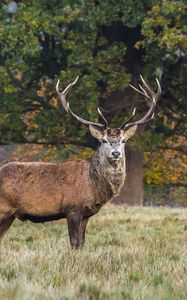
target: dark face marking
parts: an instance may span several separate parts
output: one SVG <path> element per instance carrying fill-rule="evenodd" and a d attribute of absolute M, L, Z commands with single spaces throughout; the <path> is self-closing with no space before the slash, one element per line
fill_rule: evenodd
<path fill-rule="evenodd" d="M 107 139 L 110 144 L 116 144 L 120 142 L 121 138 L 121 130 L 117 128 L 115 129 L 108 129 L 107 132 Z"/>

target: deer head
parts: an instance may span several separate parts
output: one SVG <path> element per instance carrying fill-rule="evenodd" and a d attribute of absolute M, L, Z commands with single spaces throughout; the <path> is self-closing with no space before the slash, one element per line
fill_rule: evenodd
<path fill-rule="evenodd" d="M 131 85 L 130 86 L 136 91 L 145 97 L 147 101 L 149 108 L 147 112 L 144 117 L 137 121 L 130 122 L 134 116 L 136 112 L 136 108 L 134 109 L 132 114 L 128 120 L 126 121 L 118 128 L 113 129 L 109 128 L 108 123 L 104 116 L 99 108 L 97 108 L 99 114 L 103 122 L 103 123 L 94 122 L 83 119 L 76 115 L 70 108 L 69 102 L 66 101 L 66 96 L 71 88 L 78 81 L 78 77 L 71 83 L 65 88 L 63 92 L 59 92 L 59 79 L 56 86 L 56 90 L 61 103 L 66 111 L 74 118 L 78 121 L 86 125 L 88 125 L 92 136 L 98 140 L 100 144 L 100 151 L 107 159 L 112 160 L 121 160 L 124 156 L 124 146 L 127 140 L 133 136 L 138 126 L 149 122 L 154 116 L 154 112 L 157 102 L 161 95 L 161 90 L 160 83 L 156 77 L 157 87 L 157 92 L 153 92 L 140 74 L 142 85 L 139 84 L 139 89 Z"/>

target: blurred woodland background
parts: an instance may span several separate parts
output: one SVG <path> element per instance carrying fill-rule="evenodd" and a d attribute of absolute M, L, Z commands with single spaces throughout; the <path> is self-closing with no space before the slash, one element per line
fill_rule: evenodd
<path fill-rule="evenodd" d="M 162 98 L 158 104 L 155 118 L 149 125 L 143 126 L 127 147 L 127 163 L 128 171 L 126 184 L 121 193 L 114 201 L 134 205 L 178 205 L 187 206 L 187 126 L 187 59 L 186 54 L 187 44 L 186 1 L 162 0 L 158 1 L 106 0 L 51 0 L 9 1 L 3 0 L 0 5 L 0 156 L 1 164 L 13 160 L 28 161 L 32 160 L 57 161 L 75 157 L 87 158 L 91 156 L 95 145 L 86 128 L 68 117 L 58 101 L 55 90 L 56 79 L 61 78 L 62 89 L 79 74 L 79 80 L 69 96 L 72 108 L 78 115 L 93 121 L 98 119 L 96 106 L 99 105 L 112 126 L 118 127 L 130 114 L 135 106 L 137 107 L 137 118 L 144 114 L 146 107 L 145 101 L 130 88 L 128 84 L 138 85 L 140 72 L 153 88 L 156 88 L 155 77 L 159 78 L 163 91 Z"/>

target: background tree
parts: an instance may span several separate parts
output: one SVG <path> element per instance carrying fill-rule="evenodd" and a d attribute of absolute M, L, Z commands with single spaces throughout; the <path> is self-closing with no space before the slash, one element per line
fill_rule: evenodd
<path fill-rule="evenodd" d="M 185 14 L 186 6 L 185 1 L 163 0 L 157 3 L 150 1 L 90 1 L 50 0 L 52 1 L 35 0 L 29 1 L 16 1 L 4 1 L 0 8 L 0 80 L 1 84 L 0 111 L 0 132 L 2 144 L 33 142 L 38 143 L 65 144 L 90 145 L 89 137 L 86 143 L 85 138 L 87 129 L 73 121 L 69 121 L 65 113 L 57 101 L 54 87 L 58 76 L 63 86 L 80 74 L 79 82 L 70 96 L 73 110 L 78 114 L 86 118 L 97 119 L 96 105 L 99 104 L 112 125 L 119 126 L 135 105 L 138 107 L 138 116 L 145 111 L 146 106 L 141 100 L 128 86 L 130 80 L 133 84 L 137 84 L 141 72 L 153 87 L 155 75 L 160 79 L 163 91 L 163 96 L 158 106 L 156 120 L 142 136 L 143 127 L 140 131 L 140 136 L 132 140 L 133 151 L 128 147 L 127 152 L 128 174 L 126 187 L 116 201 L 122 202 L 143 203 L 143 152 L 148 149 L 151 154 L 155 149 L 168 148 L 184 151 L 181 141 L 186 132 L 184 126 L 186 120 L 187 102 L 185 97 L 187 88 L 185 84 L 187 65 L 185 49 L 187 45 L 185 30 Z"/>

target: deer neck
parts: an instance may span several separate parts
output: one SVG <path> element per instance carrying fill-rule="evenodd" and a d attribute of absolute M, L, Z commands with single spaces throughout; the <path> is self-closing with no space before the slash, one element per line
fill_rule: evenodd
<path fill-rule="evenodd" d="M 118 160 L 110 160 L 105 157 L 98 149 L 94 156 L 93 157 L 91 163 L 91 177 L 100 193 L 100 196 L 103 195 L 103 197 L 107 198 L 106 201 L 107 201 L 114 197 L 118 195 L 122 187 L 123 187 L 126 174 L 126 169 L 125 156 L 122 158 Z"/>

